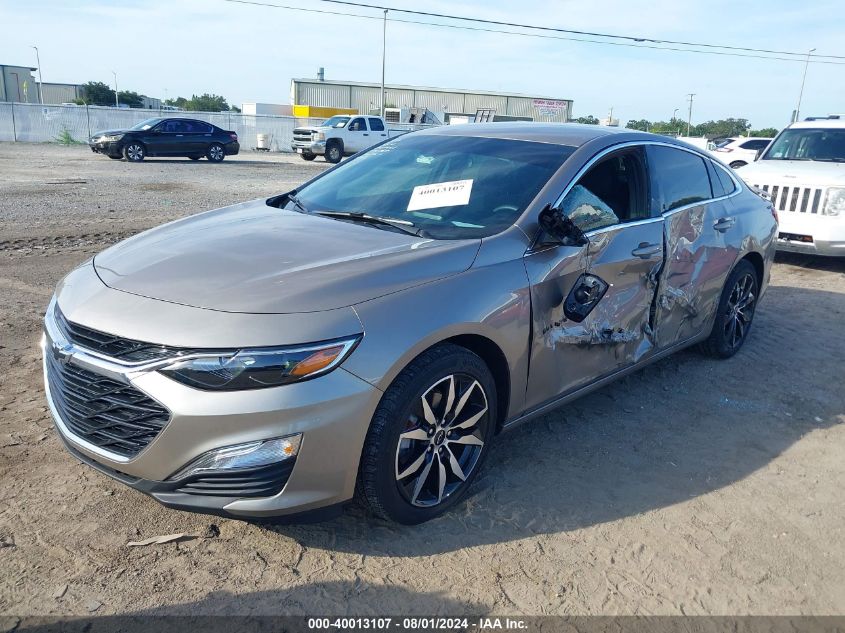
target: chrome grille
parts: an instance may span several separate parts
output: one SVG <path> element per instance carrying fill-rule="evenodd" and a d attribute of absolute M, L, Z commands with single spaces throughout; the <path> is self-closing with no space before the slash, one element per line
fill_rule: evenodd
<path fill-rule="evenodd" d="M 125 457 L 135 457 L 160 433 L 170 420 L 170 412 L 160 404 L 133 386 L 116 381 L 72 364 L 59 362 L 48 349 L 45 354 L 47 379 L 52 403 L 61 421 L 72 434 L 100 448 Z"/>
<path fill-rule="evenodd" d="M 54 314 L 57 325 L 68 341 L 80 347 L 123 362 L 136 362 L 151 361 L 178 356 L 197 350 L 165 346 L 121 337 L 94 330 L 68 321 L 57 305 Z"/>
<path fill-rule="evenodd" d="M 312 140 L 312 130 L 295 129 L 293 133 L 293 140 L 296 142 L 305 142 L 310 143 Z"/>
<path fill-rule="evenodd" d="M 766 184 L 755 184 L 754 186 L 766 192 L 770 195 L 773 207 L 778 211 L 799 213 L 820 214 L 824 191 L 822 188 L 801 186 L 789 186 Z"/>

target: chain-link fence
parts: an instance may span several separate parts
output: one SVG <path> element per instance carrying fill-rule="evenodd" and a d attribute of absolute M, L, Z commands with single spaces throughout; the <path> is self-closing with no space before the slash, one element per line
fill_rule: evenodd
<path fill-rule="evenodd" d="M 269 150 L 290 152 L 294 128 L 318 124 L 325 119 L 300 118 L 284 116 L 247 115 L 229 112 L 212 113 L 202 112 L 181 112 L 90 106 L 73 106 L 14 103 L 0 103 L 0 141 L 49 142 L 60 142 L 64 143 L 85 142 L 93 133 L 101 131 L 126 129 L 146 119 L 159 116 L 169 117 L 184 117 L 203 120 L 224 129 L 237 132 L 243 150 L 256 148 L 258 134 L 266 134 Z M 410 124 L 390 124 L 391 129 L 401 129 L 412 130 L 427 127 Z"/>

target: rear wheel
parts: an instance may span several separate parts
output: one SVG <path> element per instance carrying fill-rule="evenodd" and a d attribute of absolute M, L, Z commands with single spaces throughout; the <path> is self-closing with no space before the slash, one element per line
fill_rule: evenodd
<path fill-rule="evenodd" d="M 144 146 L 137 142 L 131 142 L 124 147 L 124 157 L 127 161 L 134 162 L 139 162 L 143 161 L 146 154 Z"/>
<path fill-rule="evenodd" d="M 730 358 L 742 347 L 750 332 L 759 291 L 756 270 L 747 260 L 741 260 L 729 276 L 722 292 L 714 325 L 709 338 L 700 346 L 704 352 L 716 358 Z"/>
<path fill-rule="evenodd" d="M 375 515 L 404 524 L 417 524 L 436 517 L 460 501 L 481 467 L 494 433 L 497 401 L 495 383 L 487 365 L 474 353 L 454 345 L 440 345 L 422 354 L 401 373 L 386 391 L 375 413 L 365 442 L 359 474 L 358 494 Z"/>
<path fill-rule="evenodd" d="M 328 163 L 336 164 L 340 162 L 343 156 L 343 152 L 341 144 L 337 141 L 330 141 L 325 150 L 325 158 Z"/>
<path fill-rule="evenodd" d="M 206 155 L 209 161 L 218 163 L 223 161 L 225 157 L 225 149 L 220 143 L 214 143 L 209 146 Z"/>

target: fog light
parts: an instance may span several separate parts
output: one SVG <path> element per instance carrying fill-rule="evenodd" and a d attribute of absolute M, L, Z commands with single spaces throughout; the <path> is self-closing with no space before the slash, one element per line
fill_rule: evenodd
<path fill-rule="evenodd" d="M 302 434 L 296 434 L 286 437 L 235 445 L 213 450 L 203 454 L 177 473 L 168 479 L 173 480 L 178 480 L 208 471 L 234 470 L 255 468 L 284 461 L 296 456 L 301 443 Z"/>

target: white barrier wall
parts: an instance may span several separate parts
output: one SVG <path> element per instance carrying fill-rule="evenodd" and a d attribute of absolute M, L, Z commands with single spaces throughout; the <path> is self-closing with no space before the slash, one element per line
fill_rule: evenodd
<path fill-rule="evenodd" d="M 100 131 L 126 129 L 146 119 L 159 116 L 192 118 L 206 121 L 223 129 L 237 132 L 243 151 L 257 147 L 257 134 L 269 134 L 271 150 L 289 152 L 294 128 L 318 124 L 324 120 L 283 116 L 247 115 L 228 112 L 215 113 L 199 112 L 179 112 L 94 106 L 71 106 L 10 103 L 0 103 L 0 141 L 45 142 L 57 142 L 68 133 L 74 141 L 85 142 L 94 133 Z M 391 129 L 418 129 L 422 127 L 408 124 L 391 124 Z"/>

